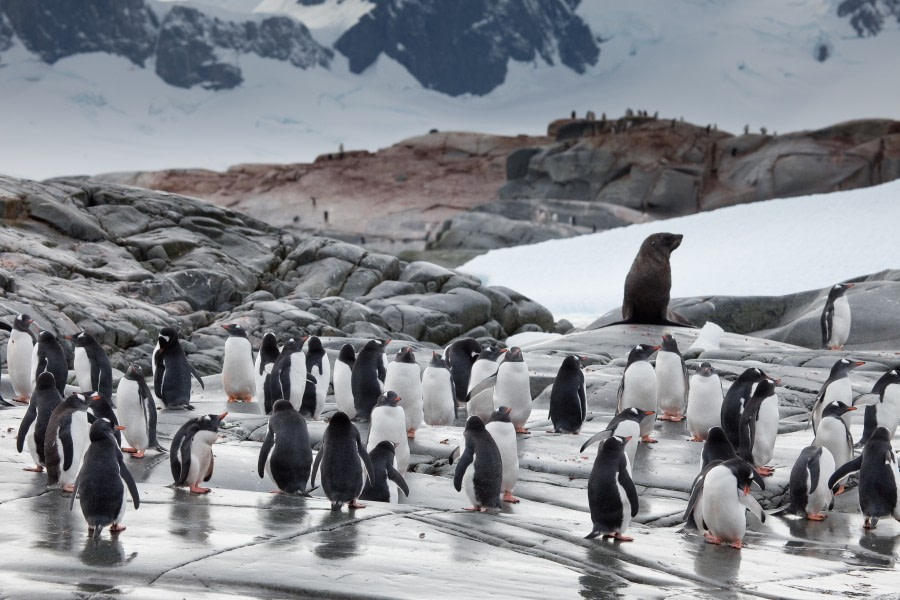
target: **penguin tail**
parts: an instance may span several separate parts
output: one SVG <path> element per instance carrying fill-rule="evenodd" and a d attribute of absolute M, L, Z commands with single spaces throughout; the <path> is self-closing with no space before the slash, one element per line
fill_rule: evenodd
<path fill-rule="evenodd" d="M 160 445 L 157 445 L 153 448 L 156 450 L 160 452 L 161 453 L 168 453 L 168 450 L 166 449 Z"/>
<path fill-rule="evenodd" d="M 100 538 L 103 527 L 102 525 L 98 525 L 93 528 L 93 531 L 92 536 L 94 540 L 99 540 Z"/>
<path fill-rule="evenodd" d="M 331 511 L 334 512 L 339 512 L 341 509 L 343 503 L 341 502 L 332 502 L 331 505 Z"/>
<path fill-rule="evenodd" d="M 603 533 L 602 532 L 596 529 L 595 529 L 583 538 L 586 539 L 593 539 L 601 535 Z"/>

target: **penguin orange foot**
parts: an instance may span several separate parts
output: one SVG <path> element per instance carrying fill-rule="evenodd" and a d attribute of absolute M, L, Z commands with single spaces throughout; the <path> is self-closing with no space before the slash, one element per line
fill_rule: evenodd
<path fill-rule="evenodd" d="M 818 513 L 816 514 L 808 514 L 806 518 L 809 520 L 818 521 L 823 521 L 826 517 L 826 515 L 822 513 Z"/>
<path fill-rule="evenodd" d="M 38 465 L 37 465 L 33 467 L 23 468 L 24 471 L 31 472 L 40 473 L 44 470 L 42 466 Z"/>
<path fill-rule="evenodd" d="M 634 541 L 634 538 L 620 534 L 619 532 L 615 532 L 612 534 L 602 536 L 605 538 L 611 538 L 619 541 L 626 542 Z"/>
<path fill-rule="evenodd" d="M 136 451 L 132 454 L 132 458 L 136 459 L 140 459 L 145 457 L 145 454 L 143 450 L 139 450 L 141 451 Z"/>
<path fill-rule="evenodd" d="M 117 523 L 113 523 L 108 530 L 112 533 L 118 533 L 123 531 L 127 529 L 127 527 L 123 525 Z"/>
<path fill-rule="evenodd" d="M 407 430 L 407 438 L 409 439 L 413 439 L 415 438 L 416 430 L 411 428 Z"/>
<path fill-rule="evenodd" d="M 658 443 L 658 440 L 657 440 L 653 438 L 649 435 L 644 435 L 642 436 L 641 437 L 641 441 L 645 443 Z"/>
<path fill-rule="evenodd" d="M 132 447 L 122 447 L 121 450 L 123 452 L 132 454 L 138 452 L 136 448 Z"/>
<path fill-rule="evenodd" d="M 520 503 L 520 500 L 514 497 L 511 492 L 507 491 L 508 492 L 504 492 L 502 499 L 504 502 L 511 503 L 515 504 Z"/>
<path fill-rule="evenodd" d="M 205 488 L 197 486 L 193 484 L 192 483 L 189 487 L 190 492 L 198 494 L 205 494 L 210 492 L 212 490 L 209 488 Z"/>
<path fill-rule="evenodd" d="M 722 540 L 710 534 L 707 538 L 706 536 L 706 542 L 712 544 L 720 545 L 722 542 Z"/>
<path fill-rule="evenodd" d="M 348 508 L 351 509 L 359 509 L 364 508 L 367 506 L 363 504 L 362 504 L 355 500 L 352 501 L 348 503 Z"/>
<path fill-rule="evenodd" d="M 741 540 L 737 540 L 733 542 L 730 545 L 732 548 L 740 550 L 742 547 L 742 542 Z"/>

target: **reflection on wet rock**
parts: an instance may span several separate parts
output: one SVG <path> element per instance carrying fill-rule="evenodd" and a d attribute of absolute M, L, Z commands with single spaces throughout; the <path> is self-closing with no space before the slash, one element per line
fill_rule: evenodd
<path fill-rule="evenodd" d="M 86 539 L 83 550 L 79 553 L 79 558 L 84 565 L 95 567 L 112 567 L 124 565 L 129 563 L 137 557 L 138 553 L 133 552 L 126 556 L 125 550 L 119 538 L 119 535 L 115 535 L 108 539 L 106 538 L 95 539 L 91 538 Z"/>
<path fill-rule="evenodd" d="M 326 528 L 318 533 L 319 542 L 313 549 L 316 556 L 329 560 L 341 560 L 354 557 L 360 554 L 357 544 L 359 534 L 358 527 L 366 525 L 349 514 L 338 512 L 328 512 L 322 520 L 321 526 Z"/>

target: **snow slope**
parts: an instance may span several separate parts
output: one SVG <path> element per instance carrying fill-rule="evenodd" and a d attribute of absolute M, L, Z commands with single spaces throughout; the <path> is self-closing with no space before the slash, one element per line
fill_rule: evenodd
<path fill-rule="evenodd" d="M 650 233 L 666 231 L 685 235 L 681 246 L 672 253 L 672 297 L 715 295 L 779 295 L 829 286 L 842 280 L 900 266 L 900 246 L 897 242 L 897 224 L 900 220 L 900 180 L 876 187 L 753 203 L 662 221 L 650 222 L 579 237 L 492 251 L 463 265 L 459 270 L 482 278 L 486 284 L 508 286 L 545 305 L 558 318 L 585 323 L 621 305 L 625 277 L 642 242 Z"/>
<path fill-rule="evenodd" d="M 272 60 L 240 56 L 244 82 L 238 89 L 217 92 L 169 87 L 155 75 L 152 63 L 143 69 L 117 57 L 99 54 L 78 55 L 47 66 L 19 45 L 0 56 L 0 172 L 36 179 L 65 174 L 176 167 L 224 168 L 238 162 L 304 162 L 338 147 L 376 149 L 431 130 L 473 130 L 497 134 L 542 133 L 551 119 L 589 109 L 615 117 L 631 106 L 739 133 L 745 124 L 781 131 L 815 128 L 851 118 L 880 117 L 900 119 L 900 78 L 894 76 L 893 60 L 900 45 L 900 26 L 892 22 L 877 38 L 857 38 L 849 22 L 835 16 L 835 0 L 733 2 L 724 0 L 617 0 L 606 2 L 584 0 L 577 10 L 603 40 L 599 63 L 581 76 L 559 65 L 511 63 L 506 83 L 487 96 L 450 98 L 425 89 L 399 64 L 383 56 L 361 76 L 349 73 L 346 60 L 338 52 L 330 69 L 300 70 Z M 288 0 L 192 0 L 196 6 L 214 6 L 241 14 L 287 13 L 304 20 L 317 40 L 328 45 L 372 7 L 366 0 L 328 0 L 322 5 L 305 7 Z M 824 43 L 831 51 L 826 62 L 815 61 L 816 49 Z"/>

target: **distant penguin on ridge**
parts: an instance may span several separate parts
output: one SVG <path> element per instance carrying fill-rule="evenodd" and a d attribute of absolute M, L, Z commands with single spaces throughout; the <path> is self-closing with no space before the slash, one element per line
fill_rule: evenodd
<path fill-rule="evenodd" d="M 869 395 L 855 402 L 856 406 L 865 405 L 864 428 L 858 446 L 864 445 L 877 427 L 884 427 L 889 431 L 891 439 L 896 432 L 900 415 L 900 374 L 896 368 L 885 373 L 874 385 Z"/>
<path fill-rule="evenodd" d="M 841 350 L 849 337 L 851 322 L 850 306 L 844 293 L 855 284 L 840 283 L 833 286 L 829 292 L 820 320 L 823 348 L 830 350 Z"/>
<path fill-rule="evenodd" d="M 225 341 L 222 374 L 222 380 L 228 403 L 237 402 L 252 402 L 256 390 L 257 378 L 255 373 L 252 346 L 244 328 L 237 324 L 231 324 L 221 325 L 228 335 Z"/>
<path fill-rule="evenodd" d="M 571 354 L 565 358 L 560 366 L 551 389 L 549 411 L 549 417 L 556 433 L 573 434 L 578 434 L 587 416 L 585 376 L 582 358 Z"/>
<path fill-rule="evenodd" d="M 849 373 L 853 368 L 866 364 L 861 361 L 853 361 L 843 358 L 835 362 L 831 370 L 828 378 L 823 384 L 814 402 L 810 417 L 815 432 L 822 417 L 824 408 L 830 404 L 840 401 L 849 406 L 853 405 L 853 393 L 849 378 Z M 850 415 L 845 413 L 844 420 L 849 426 L 850 422 Z"/>

